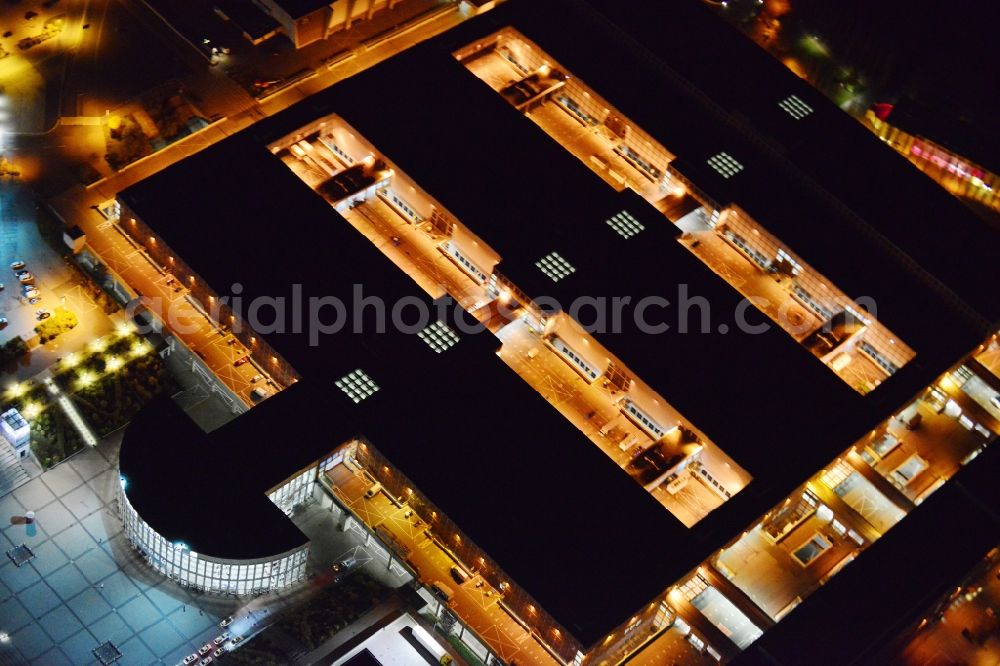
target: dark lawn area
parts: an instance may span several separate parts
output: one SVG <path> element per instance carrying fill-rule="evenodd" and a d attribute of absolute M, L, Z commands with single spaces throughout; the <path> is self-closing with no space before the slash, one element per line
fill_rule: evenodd
<path fill-rule="evenodd" d="M 289 612 L 278 624 L 286 632 L 311 650 L 315 649 L 342 629 L 389 596 L 390 590 L 364 574 L 355 574 L 334 585 L 325 588 L 306 604 Z"/>
<path fill-rule="evenodd" d="M 159 356 L 153 353 L 149 345 L 136 336 L 128 335 L 113 342 L 102 352 L 70 355 L 74 360 L 65 359 L 53 369 L 56 383 L 68 394 L 97 436 L 102 436 L 126 424 L 154 396 L 163 393 L 169 394 L 176 390 L 176 385 Z M 84 447 L 83 437 L 41 382 L 29 380 L 21 383 L 19 391 L 6 391 L 1 409 L 17 408 L 32 424 L 32 449 L 40 462 L 48 469 Z"/>
<path fill-rule="evenodd" d="M 176 385 L 159 356 L 152 352 L 147 343 L 142 343 L 132 336 L 127 336 L 111 346 L 103 353 L 90 354 L 77 365 L 56 375 L 56 382 L 69 394 L 87 422 L 99 437 L 104 435 L 128 423 L 149 400 L 162 393 L 170 394 L 176 390 Z M 139 354 L 134 354 L 132 350 L 138 345 L 144 350 Z"/>
<path fill-rule="evenodd" d="M 295 641 L 308 651 L 314 650 L 390 595 L 392 591 L 360 572 L 326 587 L 304 604 L 285 613 L 272 629 L 280 632 Z M 247 644 L 226 656 L 226 661 L 233 664 L 256 665 L 287 663 L 288 658 L 279 641 L 272 639 L 266 630 Z"/>

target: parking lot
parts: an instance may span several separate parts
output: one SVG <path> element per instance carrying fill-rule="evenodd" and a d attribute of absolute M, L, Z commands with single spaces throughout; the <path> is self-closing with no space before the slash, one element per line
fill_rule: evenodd
<path fill-rule="evenodd" d="M 45 243 L 32 219 L 34 210 L 26 195 L 15 191 L 0 193 L 0 282 L 5 286 L 0 295 L 0 309 L 10 322 L 0 333 L 0 343 L 32 330 L 35 324 L 34 311 L 40 308 L 52 309 L 59 301 L 53 299 L 53 289 L 65 283 L 72 276 L 60 257 Z M 22 297 L 22 286 L 9 264 L 19 259 L 34 276 L 31 282 L 42 295 L 42 301 L 30 306 Z"/>
<path fill-rule="evenodd" d="M 51 312 L 62 306 L 77 314 L 79 322 L 74 330 L 61 336 L 54 341 L 32 352 L 26 362 L 16 366 L 16 376 L 18 380 L 30 377 L 53 363 L 57 358 L 81 349 L 90 341 L 112 331 L 112 322 L 75 281 L 75 273 L 62 257 L 43 240 L 34 219 L 36 212 L 34 201 L 28 192 L 15 188 L 0 193 L 0 281 L 5 287 L 0 293 L 0 317 L 7 318 L 7 325 L 0 327 L 0 345 L 21 335 L 31 336 L 37 323 L 37 311 L 41 309 Z M 10 266 L 14 260 L 22 261 L 33 277 L 29 283 L 38 290 L 38 302 L 31 303 L 23 297 L 22 284 Z"/>

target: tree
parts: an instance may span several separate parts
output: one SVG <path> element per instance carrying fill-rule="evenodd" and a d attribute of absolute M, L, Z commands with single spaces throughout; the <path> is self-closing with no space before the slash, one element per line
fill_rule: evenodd
<path fill-rule="evenodd" d="M 27 351 L 26 343 L 19 337 L 15 337 L 0 346 L 0 366 L 5 366 L 21 358 Z"/>
<path fill-rule="evenodd" d="M 39 323 L 35 328 L 36 333 L 40 335 L 40 342 L 44 344 L 64 333 L 70 331 L 78 325 L 78 319 L 76 315 L 68 309 L 60 307 L 48 318 Z"/>

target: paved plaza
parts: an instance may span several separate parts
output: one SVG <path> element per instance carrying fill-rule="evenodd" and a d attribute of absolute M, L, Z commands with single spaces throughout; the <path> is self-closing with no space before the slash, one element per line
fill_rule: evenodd
<path fill-rule="evenodd" d="M 217 621 L 228 615 L 255 617 L 249 613 L 266 608 L 276 611 L 254 628 L 261 631 L 280 610 L 299 603 L 318 588 L 309 583 L 255 599 L 205 594 L 183 588 L 149 568 L 125 541 L 114 501 L 115 484 L 119 483 L 116 467 L 121 430 L 0 498 L 0 634 L 9 634 L 9 641 L 0 643 L 0 666 L 83 664 L 98 664 L 92 650 L 109 640 L 123 653 L 118 665 L 176 664 L 220 633 Z M 340 512 L 327 501 L 313 501 L 295 512 L 294 521 L 313 539 L 309 567 L 314 574 L 351 553 L 373 578 L 395 588 L 409 578 L 388 570 L 383 560 L 362 554 L 364 539 L 357 531 L 336 529 Z M 18 568 L 6 552 L 24 543 L 35 556 Z M 28 526 L 23 518 L 28 511 L 35 511 L 35 522 Z M 325 492 L 316 485 L 313 498 L 322 498 Z M 249 621 L 234 623 L 253 631 Z"/>
<path fill-rule="evenodd" d="M 114 464 L 119 438 L 111 437 L 41 475 L 0 499 L 2 525 L 0 571 L 0 631 L 9 634 L 10 640 L 0 646 L 0 664 L 97 664 L 92 650 L 105 641 L 112 641 L 124 655 L 119 664 L 174 664 L 219 633 L 218 620 L 234 611 L 240 601 L 189 592 L 150 570 L 124 540 L 114 506 L 114 484 L 119 483 Z M 23 542 L 34 552 L 34 558 L 17 568 L 5 552 Z M 25 525 L 22 516 L 31 509 L 36 515 L 35 524 Z"/>

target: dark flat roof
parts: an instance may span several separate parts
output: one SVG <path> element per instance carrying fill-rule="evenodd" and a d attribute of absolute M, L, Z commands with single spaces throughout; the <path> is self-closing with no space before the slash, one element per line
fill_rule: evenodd
<path fill-rule="evenodd" d="M 821 219 L 855 242 L 864 264 L 839 266 L 808 225 L 796 226 L 786 210 L 777 216 L 807 262 L 826 266 L 834 283 L 863 286 L 887 306 L 878 315 L 917 352 L 916 358 L 868 396 L 860 396 L 781 330 L 761 334 L 645 335 L 630 326 L 599 339 L 755 477 L 749 486 L 689 531 L 492 354 L 498 342 L 487 334 L 465 335 L 456 347 L 437 356 L 411 334 L 325 336 L 317 349 L 304 334 L 267 335 L 268 342 L 302 374 L 304 380 L 208 436 L 196 435 L 188 425 L 161 427 L 168 405 L 154 405 L 130 426 L 121 458 L 135 508 L 166 537 L 183 539 L 212 555 L 240 558 L 268 555 L 303 544 L 305 539 L 264 496 L 265 490 L 350 437 L 363 433 L 549 612 L 585 644 L 598 639 L 785 496 L 791 490 L 980 341 L 983 303 L 946 256 L 926 264 L 967 300 L 968 308 L 867 227 L 832 217 Z M 735 137 L 731 122 L 662 72 L 645 47 L 628 44 L 603 17 L 570 0 L 539 4 L 513 1 L 320 93 L 126 190 L 121 197 L 220 294 L 239 281 L 246 301 L 256 295 L 286 295 L 296 282 L 310 295 L 349 295 L 355 283 L 387 299 L 422 295 L 411 281 L 265 148 L 267 144 L 327 114 L 338 114 L 504 257 L 500 268 L 520 286 L 571 300 L 579 295 L 674 295 L 680 283 L 708 299 L 731 329 L 739 295 L 676 242 L 673 229 L 633 195 L 618 195 L 450 56 L 450 52 L 506 25 L 514 25 L 678 154 L 711 154 L 715 134 Z M 749 163 L 776 167 L 774 200 L 791 188 L 794 201 L 822 208 L 831 203 L 800 185 L 756 142 L 745 142 Z M 331 383 L 357 366 L 366 369 L 383 389 L 357 406 L 346 400 Z M 561 250 L 579 269 L 570 279 L 551 284 L 533 265 L 544 253 Z M 622 208 L 649 222 L 643 234 L 621 245 L 603 221 Z M 600 567 L 623 551 L 656 567 Z M 147 461 L 145 448 L 157 440 L 174 455 Z M 672 32 L 705 30 L 694 16 Z M 877 196 L 897 203 L 905 194 L 885 188 Z M 259 525 L 284 524 L 268 537 Z M 186 495 L 173 504 L 162 501 L 180 490 Z M 951 230 L 965 228 L 964 208 Z M 544 446 L 525 433 L 545 433 Z M 646 75 L 654 77 L 648 87 L 634 85 Z M 234 529 L 219 530 L 232 513 Z M 924 178 L 915 189 L 936 187 Z M 221 508 L 204 518 L 204 506 Z"/>
<path fill-rule="evenodd" d="M 565 306 L 578 297 L 667 296 L 673 301 L 681 284 L 710 301 L 715 322 L 728 325 L 728 334 L 684 335 L 675 329 L 662 336 L 645 335 L 628 317 L 621 333 L 595 336 L 755 477 L 756 491 L 730 524 L 732 530 L 740 529 L 786 493 L 927 384 L 982 338 L 951 300 L 942 297 L 864 236 L 848 235 L 855 243 L 837 242 L 866 263 L 868 293 L 880 304 L 879 317 L 918 352 L 915 358 L 873 392 L 862 397 L 783 331 L 774 328 L 761 335 L 739 334 L 733 319 L 742 296 L 675 241 L 676 229 L 634 193 L 617 193 L 458 62 L 450 66 L 450 50 L 464 43 L 447 32 L 450 41 L 437 49 L 435 42 L 379 65 L 367 76 L 393 82 L 383 97 L 364 96 L 364 79 L 351 79 L 311 99 L 313 115 L 336 112 L 503 256 L 498 269 L 531 296 L 553 296 Z M 379 105 L 416 96 L 425 87 L 452 91 L 448 98 L 408 108 L 406 123 L 383 123 Z M 579 269 L 570 277 L 555 284 L 535 267 L 536 260 L 555 250 Z M 633 240 L 624 240 L 605 225 L 610 214 L 628 209 L 648 227 Z M 857 268 L 824 250 L 824 244 L 803 234 L 817 258 L 828 260 L 837 277 L 853 282 Z M 708 538 L 732 501 L 690 532 L 689 539 Z M 786 427 L 770 435 L 771 445 L 764 450 L 748 432 L 769 432 L 777 413 Z M 721 385 L 731 399 L 726 417 L 721 419 L 716 406 Z M 814 416 L 820 405 L 830 416 L 819 429 Z M 775 452 L 784 450 L 783 465 L 777 470 L 773 463 Z M 455 100 L 461 98 L 463 114 L 448 113 Z M 926 321 L 948 321 L 948 327 L 928 327 Z M 803 450 L 801 437 L 808 436 L 811 445 Z M 768 492 L 769 479 L 781 479 Z M 763 319 L 751 309 L 749 320 Z M 411 71 L 422 71 L 421 77 L 406 76 Z"/>
<path fill-rule="evenodd" d="M 619 76 L 620 63 L 609 48 L 600 53 L 605 62 L 592 68 L 595 74 L 577 74 L 680 157 L 691 160 L 700 159 L 705 151 L 689 154 L 683 144 L 685 138 L 699 144 L 716 132 L 675 132 L 670 108 L 676 104 L 662 86 L 670 80 L 703 100 L 706 121 L 731 128 L 794 170 L 831 196 L 831 204 L 862 234 L 870 233 L 906 256 L 991 323 L 1000 320 L 1000 302 L 991 286 L 1000 282 L 1000 262 L 995 261 L 997 233 L 856 121 L 699 2 L 662 4 L 638 1 L 590 0 L 586 3 L 640 45 L 630 56 L 662 74 L 655 90 L 634 84 L 641 75 Z M 778 102 L 793 93 L 815 110 L 803 120 L 795 120 L 777 106 Z M 754 208 L 765 210 L 775 193 L 764 189 L 753 196 Z M 574 20 L 602 23 L 581 10 Z M 572 49 L 573 31 L 566 30 L 564 48 Z M 587 49 L 589 40 L 576 40 L 577 51 Z M 703 57 L 705 45 L 711 43 L 712 57 Z M 769 218 L 762 216 L 760 222 L 769 229 Z M 797 240 L 782 238 L 796 249 Z M 598 86 L 596 74 L 604 74 Z"/>
<path fill-rule="evenodd" d="M 173 403 L 161 400 L 147 407 L 128 429 L 119 461 L 133 506 L 164 538 L 186 542 L 196 553 L 238 559 L 262 557 L 301 546 L 307 539 L 265 496 L 265 491 L 353 436 L 364 435 L 398 467 L 558 621 L 583 642 L 596 640 L 683 573 L 681 566 L 698 559 L 698 548 L 657 568 L 613 567 L 594 576 L 594 559 L 612 559 L 623 549 L 647 561 L 683 546 L 686 529 L 495 355 L 499 342 L 489 333 L 464 335 L 456 346 L 439 355 L 414 336 L 390 330 L 382 335 L 339 334 L 322 337 L 319 348 L 310 346 L 306 334 L 267 334 L 267 342 L 294 365 L 304 379 L 209 435 L 199 432 Z M 240 281 L 245 302 L 258 295 L 287 295 L 293 283 L 303 284 L 303 297 L 332 295 L 348 300 L 355 283 L 390 303 L 405 296 L 430 302 L 411 281 L 251 135 L 243 132 L 132 187 L 121 196 L 163 240 L 213 286 Z M 366 371 L 382 389 L 356 406 L 333 386 L 333 381 L 358 367 Z M 175 194 L 193 183 L 212 183 L 199 195 L 199 206 L 185 209 Z M 496 413 L 517 415 L 515 432 Z M 545 433 L 543 446 L 527 433 Z M 578 493 L 579 488 L 600 488 L 600 493 Z M 247 261 L 264 252 L 268 261 Z"/>
<path fill-rule="evenodd" d="M 252 39 L 260 39 L 277 29 L 279 26 L 275 19 L 265 12 L 251 0 L 215 0 L 214 7 L 223 13 L 242 31 Z"/>
<path fill-rule="evenodd" d="M 364 81 L 348 81 L 337 88 L 356 91 L 357 97 L 339 113 L 504 257 L 504 268 L 523 259 L 527 266 L 558 247 L 586 246 L 588 239 L 574 232 L 586 223 L 603 224 L 608 215 L 623 208 L 628 195 L 618 195 L 587 168 L 463 67 L 448 66 L 448 50 L 460 41 L 449 32 L 450 42 L 435 53 L 406 52 L 380 66 L 380 76 L 393 81 L 390 91 L 376 99 L 360 99 Z M 917 358 L 945 347 L 954 359 L 986 333 L 980 320 L 971 321 L 966 308 L 925 280 L 902 256 L 827 211 L 828 202 L 811 195 L 780 175 L 782 166 L 755 152 L 749 142 L 743 142 L 748 168 L 728 183 L 702 162 L 703 167 L 688 169 L 706 189 L 729 187 L 725 200 L 759 202 L 758 190 L 768 190 L 767 210 L 749 209 L 770 230 L 851 297 L 870 296 L 879 307 L 878 318 L 917 352 Z M 384 124 L 378 112 L 380 100 L 399 98 L 400 103 L 427 87 L 452 91 L 449 98 L 407 109 L 408 123 Z M 704 151 L 705 158 L 730 145 L 717 137 L 724 131 L 692 110 L 671 132 L 678 136 L 707 136 L 714 147 Z M 626 253 L 609 268 L 644 279 L 646 268 Z M 532 24 L 523 28 L 545 49 L 547 33 Z M 926 322 L 948 320 L 951 331 L 931 330 Z M 424 141 L 414 141 L 414 127 L 438 148 L 426 151 Z M 590 84 L 590 73 L 582 62 L 572 72 Z M 447 114 L 454 99 L 462 99 L 462 115 Z M 669 103 L 670 113 L 679 113 L 684 105 L 675 95 Z M 440 164 L 441 155 L 452 156 L 452 166 Z M 405 75 L 419 66 L 423 74 L 418 78 Z M 956 348 L 942 334 L 960 339 Z M 661 215 L 661 226 L 671 226 Z"/>

